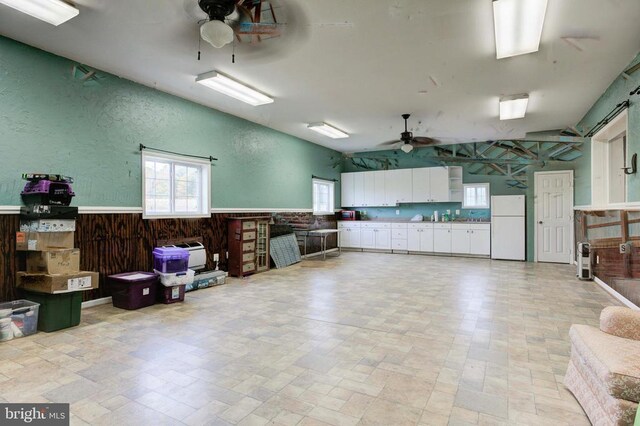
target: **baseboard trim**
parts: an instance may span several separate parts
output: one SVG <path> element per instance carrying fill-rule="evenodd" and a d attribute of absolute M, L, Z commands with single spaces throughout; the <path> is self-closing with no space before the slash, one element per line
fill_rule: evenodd
<path fill-rule="evenodd" d="M 212 214 L 219 213 L 306 213 L 313 212 L 313 209 L 305 208 L 213 208 L 210 210 Z"/>
<path fill-rule="evenodd" d="M 20 206 L 4 206 L 0 205 L 0 215 L 20 214 Z"/>
<path fill-rule="evenodd" d="M 112 303 L 112 297 L 111 296 L 92 300 L 88 301 L 82 302 L 81 309 L 85 309 L 105 304 L 109 304 Z"/>
<path fill-rule="evenodd" d="M 626 298 L 597 277 L 594 277 L 594 281 L 602 288 L 626 306 L 634 310 L 640 311 L 640 308 Z"/>

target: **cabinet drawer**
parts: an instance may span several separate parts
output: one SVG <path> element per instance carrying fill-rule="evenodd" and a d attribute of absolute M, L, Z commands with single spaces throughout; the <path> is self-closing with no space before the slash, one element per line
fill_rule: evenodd
<path fill-rule="evenodd" d="M 255 251 L 255 242 L 251 241 L 252 242 L 247 242 L 243 243 L 243 252 L 251 252 Z"/>
<path fill-rule="evenodd" d="M 409 223 L 408 225 L 408 229 L 433 229 L 434 225 L 433 223 Z"/>
<path fill-rule="evenodd" d="M 392 239 L 402 239 L 406 240 L 407 239 L 408 231 L 407 229 L 393 229 L 392 234 Z"/>
<path fill-rule="evenodd" d="M 392 223 L 392 229 L 406 229 L 408 228 L 408 224 L 406 223 Z"/>
<path fill-rule="evenodd" d="M 242 229 L 245 230 L 252 230 L 256 229 L 256 222 L 254 221 L 243 221 L 242 224 Z"/>
<path fill-rule="evenodd" d="M 483 224 L 478 223 L 474 224 L 470 224 L 469 227 L 472 230 L 485 230 L 490 231 L 491 227 L 491 225 L 489 224 Z"/>
<path fill-rule="evenodd" d="M 408 244 L 406 239 L 402 240 L 392 240 L 392 249 L 399 250 L 407 250 L 408 248 Z"/>
<path fill-rule="evenodd" d="M 469 228 L 469 224 L 463 223 L 455 223 L 451 225 L 451 228 L 455 230 L 468 230 Z"/>
<path fill-rule="evenodd" d="M 360 228 L 360 223 L 355 221 L 339 221 L 338 224 L 338 229 L 345 228 Z"/>
<path fill-rule="evenodd" d="M 256 237 L 256 233 L 254 232 L 244 232 L 243 235 L 243 240 L 255 240 Z"/>
<path fill-rule="evenodd" d="M 247 253 L 244 253 L 242 258 L 243 262 L 250 262 L 255 260 L 255 253 L 251 252 Z"/>
<path fill-rule="evenodd" d="M 434 229 L 446 229 L 450 230 L 451 228 L 451 224 L 449 223 L 434 223 Z"/>
<path fill-rule="evenodd" d="M 391 227 L 391 223 L 379 222 L 370 222 L 366 223 L 362 223 L 361 226 L 363 228 L 371 228 L 386 229 L 390 229 Z"/>
<path fill-rule="evenodd" d="M 242 269 L 243 273 L 255 271 L 255 263 L 252 262 L 250 263 L 243 264 Z"/>

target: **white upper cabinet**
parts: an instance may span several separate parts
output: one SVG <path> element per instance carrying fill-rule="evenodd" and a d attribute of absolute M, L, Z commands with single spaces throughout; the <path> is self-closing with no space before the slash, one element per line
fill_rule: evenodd
<path fill-rule="evenodd" d="M 366 172 L 358 172 L 354 174 L 354 202 L 356 207 L 364 206 L 365 202 L 365 195 L 364 176 Z"/>
<path fill-rule="evenodd" d="M 374 196 L 374 203 L 371 205 L 378 206 L 386 206 L 386 171 L 375 171 L 370 173 L 374 176 L 374 185 L 375 189 Z"/>
<path fill-rule="evenodd" d="M 354 179 L 355 173 L 341 173 L 341 207 L 355 207 L 355 192 Z"/>
<path fill-rule="evenodd" d="M 462 201 L 462 169 L 458 167 L 432 167 L 428 168 L 404 169 L 381 171 L 342 173 L 342 207 L 376 207 L 395 206 L 401 203 L 416 203 L 439 202 Z"/>
<path fill-rule="evenodd" d="M 446 202 L 450 201 L 450 191 L 449 172 L 449 168 L 443 167 L 437 167 L 433 168 L 430 168 L 430 202 Z"/>
<path fill-rule="evenodd" d="M 412 202 L 417 203 L 431 202 L 430 178 L 430 168 L 416 168 L 412 170 Z"/>

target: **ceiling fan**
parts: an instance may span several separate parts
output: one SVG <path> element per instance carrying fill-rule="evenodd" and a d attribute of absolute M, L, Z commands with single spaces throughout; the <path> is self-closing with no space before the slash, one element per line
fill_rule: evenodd
<path fill-rule="evenodd" d="M 408 130 L 407 124 L 410 114 L 402 114 L 402 118 L 404 119 L 405 123 L 405 130 L 401 134 L 400 140 L 396 140 L 383 143 L 380 145 L 393 145 L 401 142 L 403 143 L 400 148 L 403 152 L 408 153 L 412 151 L 416 147 L 427 146 L 434 145 L 439 143 L 439 141 L 435 139 L 427 137 L 413 136 L 413 133 Z"/>
<path fill-rule="evenodd" d="M 230 43 L 236 38 L 239 42 L 243 41 L 253 43 L 259 42 L 264 38 L 270 38 L 279 36 L 281 32 L 280 28 L 282 24 L 277 21 L 274 5 L 271 1 L 261 0 L 198 0 L 198 7 L 207 15 L 208 19 L 200 28 L 201 38 L 216 48 L 221 48 Z"/>

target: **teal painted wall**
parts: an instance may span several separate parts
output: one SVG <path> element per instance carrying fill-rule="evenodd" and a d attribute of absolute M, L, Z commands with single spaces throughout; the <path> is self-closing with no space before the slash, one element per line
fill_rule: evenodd
<path fill-rule="evenodd" d="M 212 207 L 220 208 L 312 208 L 311 174 L 332 178 L 339 178 L 339 169 L 332 168 L 332 158 L 336 152 L 231 115 L 101 72 L 99 81 L 83 83 L 71 76 L 73 62 L 0 36 L 0 205 L 21 205 L 19 194 L 25 182 L 18 177 L 24 172 L 38 171 L 60 173 L 75 177 L 74 190 L 77 194 L 73 205 L 141 207 L 141 177 L 139 144 L 197 155 L 211 155 L 220 159 L 212 165 Z M 339 201 L 339 184 L 335 192 Z"/>
<path fill-rule="evenodd" d="M 636 95 L 630 98 L 629 93 L 640 85 L 640 72 L 637 72 L 626 78 L 621 75 L 616 78 L 578 124 L 578 129 L 588 132 L 613 109 L 619 103 L 629 99 L 627 144 L 629 157 L 634 153 L 640 153 L 640 96 Z M 591 201 L 590 145 L 585 145 L 584 150 L 585 154 L 578 166 L 578 170 L 582 176 L 581 180 L 576 182 L 576 205 L 589 205 Z M 640 201 L 640 175 L 636 174 L 627 177 L 627 195 L 629 203 Z M 640 53 L 630 63 L 625 69 L 640 63 Z"/>

